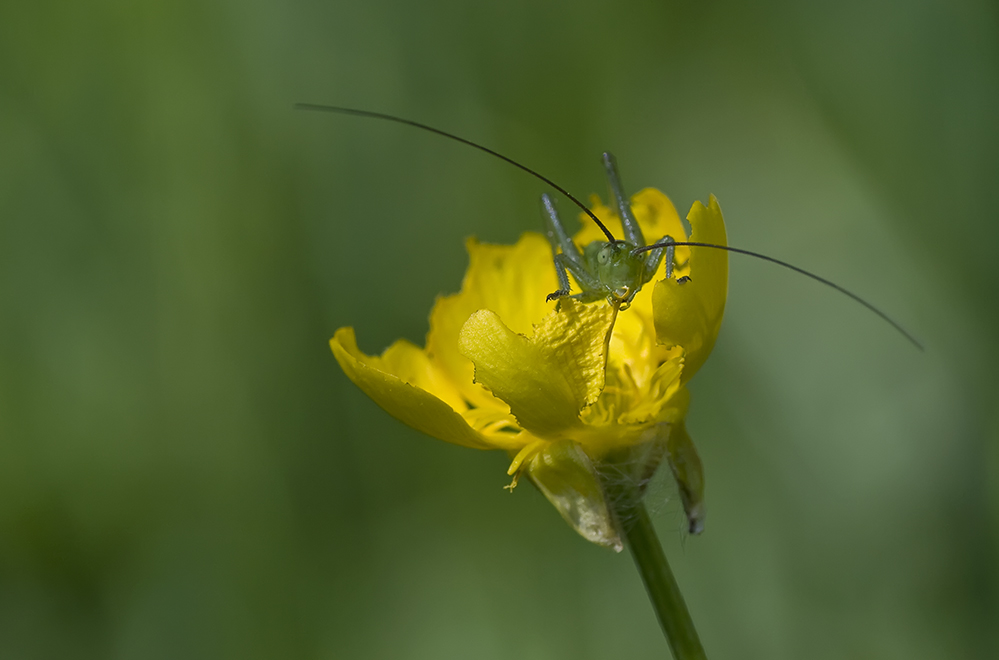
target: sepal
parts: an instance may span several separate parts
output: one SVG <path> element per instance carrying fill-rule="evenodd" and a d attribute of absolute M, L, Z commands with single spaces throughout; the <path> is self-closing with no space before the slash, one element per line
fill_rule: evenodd
<path fill-rule="evenodd" d="M 685 421 L 681 420 L 671 427 L 666 446 L 667 461 L 677 483 L 682 503 L 688 522 L 688 532 L 697 535 L 703 531 L 705 522 L 704 491 L 704 480 L 703 467 L 695 447 L 685 427 Z"/>
<path fill-rule="evenodd" d="M 619 552 L 623 549 L 623 544 L 610 513 L 601 483 L 591 461 L 578 443 L 570 440 L 562 440 L 551 443 L 529 461 L 527 473 L 532 481 L 571 526 L 587 540 Z"/>

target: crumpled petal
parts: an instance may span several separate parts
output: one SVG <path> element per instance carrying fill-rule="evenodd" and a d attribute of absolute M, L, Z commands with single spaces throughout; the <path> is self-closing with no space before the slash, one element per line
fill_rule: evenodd
<path fill-rule="evenodd" d="M 653 314 L 658 343 L 667 346 L 682 346 L 686 353 L 681 382 L 686 383 L 704 363 L 712 349 L 721 326 L 727 294 L 728 278 L 728 252 L 723 250 L 695 246 L 691 251 L 689 263 L 689 281 L 683 282 L 673 279 L 665 279 L 656 283 L 653 292 Z M 721 210 L 715 197 L 711 195 L 708 208 L 696 201 L 687 217 L 692 229 L 690 240 L 727 246 L 727 237 Z"/>
<path fill-rule="evenodd" d="M 558 288 L 549 244 L 541 234 L 526 232 L 515 245 L 497 245 L 480 243 L 473 238 L 466 241 L 470 262 L 459 293 L 438 298 L 430 316 L 430 330 L 427 337 L 427 350 L 432 360 L 461 390 L 463 396 L 476 407 L 497 407 L 497 401 L 479 385 L 473 384 L 473 365 L 458 349 L 458 340 L 462 327 L 473 313 L 487 308 L 498 314 L 515 333 L 527 334 L 555 305 L 546 301 L 547 294 Z"/>
<path fill-rule="evenodd" d="M 338 330 L 330 341 L 333 353 L 344 372 L 359 388 L 387 412 L 409 426 L 441 440 L 468 447 L 482 449 L 499 448 L 494 440 L 487 441 L 482 435 L 471 428 L 462 417 L 446 400 L 462 406 L 453 388 L 435 371 L 424 353 L 408 342 L 398 341 L 380 357 L 367 356 L 358 349 L 353 328 L 347 327 Z M 518 448 L 522 444 L 511 434 L 511 448 Z"/>
<path fill-rule="evenodd" d="M 606 500 L 597 474 L 589 458 L 580 445 L 570 440 L 561 440 L 549 444 L 529 461 L 527 471 L 530 478 L 570 525 L 587 540 L 620 552 L 623 546 L 607 506 Z"/>
<path fill-rule="evenodd" d="M 586 305 L 571 299 L 564 299 L 560 311 L 547 315 L 529 338 L 510 330 L 493 310 L 485 309 L 472 314 L 462 329 L 458 340 L 461 353 L 473 362 L 475 379 L 508 405 L 521 426 L 538 437 L 558 438 L 566 431 L 580 426 L 579 413 L 586 406 L 594 402 L 603 390 L 609 338 L 617 312 L 616 308 L 604 303 Z"/>

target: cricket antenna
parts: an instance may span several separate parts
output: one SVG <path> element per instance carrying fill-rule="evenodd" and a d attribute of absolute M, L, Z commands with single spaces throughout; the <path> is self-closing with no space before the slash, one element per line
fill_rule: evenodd
<path fill-rule="evenodd" d="M 686 246 L 712 248 L 745 255 L 767 261 L 799 273 L 823 284 L 845 295 L 863 306 L 889 324 L 912 344 L 921 351 L 925 350 L 922 344 L 900 324 L 874 305 L 851 291 L 831 281 L 804 269 L 784 261 L 759 253 L 739 248 L 709 243 L 688 241 L 675 241 L 669 240 L 652 245 L 639 247 L 632 250 L 632 254 L 636 255 L 651 250 L 671 246 Z"/>
<path fill-rule="evenodd" d="M 596 224 L 610 242 L 614 243 L 618 242 L 600 219 L 573 195 L 550 179 L 536 171 L 514 160 L 491 149 L 466 139 L 439 129 L 414 121 L 386 114 L 364 110 L 310 103 L 295 103 L 294 108 L 298 110 L 303 110 L 341 114 L 386 120 L 411 126 L 443 136 L 480 150 L 507 162 L 541 180 L 562 194 L 586 213 Z"/>

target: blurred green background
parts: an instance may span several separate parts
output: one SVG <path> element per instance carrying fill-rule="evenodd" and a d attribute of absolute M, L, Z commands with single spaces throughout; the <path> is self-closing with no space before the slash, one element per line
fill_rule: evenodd
<path fill-rule="evenodd" d="M 725 210 L 731 242 L 806 266 L 870 298 L 921 337 L 929 349 L 921 355 L 878 319 L 826 288 L 766 264 L 733 257 L 728 312 L 714 356 L 694 381 L 690 428 L 707 467 L 709 516 L 703 537 L 683 539 L 679 508 L 665 480 L 651 496 L 662 537 L 711 658 L 996 658 L 999 649 L 999 6 L 986 1 L 692 2 L 116 2 L 8 2 L 0 6 L 0 658 L 661 658 L 668 653 L 629 557 L 586 544 L 529 485 L 507 495 L 506 456 L 457 448 L 421 436 L 386 416 L 342 375 L 326 345 L 336 327 L 354 325 L 363 350 L 377 353 L 400 335 L 422 344 L 434 295 L 457 290 L 466 264 L 464 237 L 507 243 L 542 225 L 536 201 L 544 186 L 500 161 L 413 129 L 359 119 L 294 112 L 294 101 L 328 102 L 396 113 L 459 133 L 536 167 L 581 196 L 606 190 L 598 155 L 614 150 L 629 190 L 658 186 L 683 210 L 714 192 Z"/>

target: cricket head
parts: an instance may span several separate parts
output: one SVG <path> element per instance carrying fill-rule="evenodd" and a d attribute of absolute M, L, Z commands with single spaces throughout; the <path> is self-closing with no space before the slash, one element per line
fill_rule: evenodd
<path fill-rule="evenodd" d="M 595 274 L 608 298 L 625 304 L 630 303 L 643 284 L 643 275 L 645 271 L 645 254 L 634 255 L 631 251 L 637 246 L 626 241 L 616 240 L 611 242 L 593 241 L 585 247 L 584 258 L 591 272 Z"/>

